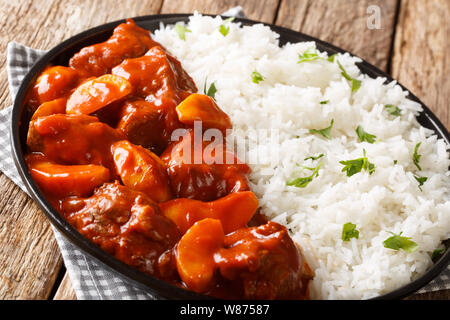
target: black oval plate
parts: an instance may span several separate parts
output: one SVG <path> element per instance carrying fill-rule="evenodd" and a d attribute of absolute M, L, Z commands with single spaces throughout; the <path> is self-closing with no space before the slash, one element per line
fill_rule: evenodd
<path fill-rule="evenodd" d="M 24 151 L 26 151 L 26 138 L 30 116 L 24 108 L 25 96 L 27 91 L 38 75 L 49 63 L 60 65 L 67 65 L 69 58 L 85 46 L 104 41 L 109 38 L 114 28 L 126 20 L 121 20 L 102 25 L 83 32 L 59 44 L 39 59 L 23 80 L 16 96 L 12 113 L 11 132 L 11 145 L 15 163 L 23 181 L 31 196 L 43 210 L 49 220 L 69 241 L 127 282 L 145 290 L 161 299 L 213 299 L 207 296 L 198 294 L 169 284 L 139 271 L 118 260 L 105 252 L 84 237 L 65 220 L 58 213 L 45 198 L 31 177 L 24 160 Z M 404 297 L 423 287 L 440 273 L 448 264 L 450 260 L 450 251 L 447 247 L 445 252 L 425 274 L 409 284 L 391 292 L 373 299 L 396 299 Z M 280 46 L 288 42 L 315 41 L 318 49 L 329 54 L 342 53 L 346 51 L 320 40 L 295 31 L 269 24 L 265 24 L 280 35 Z M 414 95 L 410 94 L 408 98 L 421 104 L 423 109 L 417 119 L 421 125 L 434 131 L 438 137 L 444 139 L 446 143 L 450 145 L 450 136 L 447 130 L 432 112 Z M 170 14 L 168 15 L 152 15 L 132 18 L 138 25 L 151 31 L 158 29 L 161 22 L 167 25 L 182 21 L 187 22 L 190 14 Z M 390 76 L 363 60 L 358 66 L 362 72 L 372 77 L 385 77 L 387 82 L 394 81 Z M 244 25 L 251 25 L 261 23 L 253 20 L 236 18 L 234 22 L 240 22 Z M 407 89 L 402 86 L 403 90 Z"/>

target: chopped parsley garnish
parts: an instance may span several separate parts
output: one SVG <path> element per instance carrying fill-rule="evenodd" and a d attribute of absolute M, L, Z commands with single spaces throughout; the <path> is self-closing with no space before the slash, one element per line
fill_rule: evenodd
<path fill-rule="evenodd" d="M 419 188 L 421 192 L 422 190 L 421 186 L 426 182 L 428 178 L 426 177 L 422 177 L 414 175 L 414 177 L 419 184 Z"/>
<path fill-rule="evenodd" d="M 353 78 L 347 73 L 339 61 L 337 61 L 339 67 L 341 71 L 341 75 L 346 79 L 352 82 L 352 92 L 356 92 L 361 86 L 362 81 Z"/>
<path fill-rule="evenodd" d="M 328 104 L 330 100 L 322 100 L 324 101 L 320 101 L 320 104 Z"/>
<path fill-rule="evenodd" d="M 400 116 L 401 114 L 401 109 L 394 105 L 390 104 L 386 104 L 384 107 L 386 111 L 390 114 L 394 116 Z"/>
<path fill-rule="evenodd" d="M 334 54 L 328 57 L 327 60 L 332 63 L 334 62 L 336 55 L 337 57 L 337 52 L 336 54 Z"/>
<path fill-rule="evenodd" d="M 299 64 L 305 62 L 313 61 L 321 58 L 318 54 L 316 50 L 313 48 L 309 48 L 301 54 L 297 55 L 299 56 L 299 60 L 297 63 Z"/>
<path fill-rule="evenodd" d="M 408 237 L 401 236 L 402 232 L 399 233 L 401 234 L 396 235 L 395 233 L 389 232 L 393 235 L 385 240 L 383 243 L 384 247 L 389 249 L 398 250 L 402 249 L 410 254 L 418 249 L 418 245 Z"/>
<path fill-rule="evenodd" d="M 320 154 L 317 156 L 311 156 L 304 159 L 305 161 L 309 159 L 314 160 L 312 161 L 317 160 L 320 158 L 324 156 L 324 154 Z"/>
<path fill-rule="evenodd" d="M 398 160 L 393 160 L 394 165 L 396 165 L 398 162 Z"/>
<path fill-rule="evenodd" d="M 439 248 L 441 249 L 436 249 L 432 252 L 431 259 L 433 260 L 439 256 L 443 253 L 445 252 L 445 248 Z"/>
<path fill-rule="evenodd" d="M 229 26 L 221 25 L 220 24 L 219 31 L 224 37 L 228 34 L 230 29 Z"/>
<path fill-rule="evenodd" d="M 420 142 L 418 143 L 417 143 L 414 149 L 413 157 L 413 161 L 416 167 L 421 171 L 422 169 L 419 163 L 421 156 L 417 151 L 421 144 L 421 142 Z"/>
<path fill-rule="evenodd" d="M 206 80 L 208 79 L 205 79 L 204 90 L 203 90 L 205 95 L 207 95 L 214 99 L 215 99 L 215 95 L 217 91 L 216 87 L 215 86 L 215 82 L 212 82 L 210 85 L 208 90 L 206 90 Z"/>
<path fill-rule="evenodd" d="M 363 148 L 363 157 L 361 158 L 351 160 L 341 161 L 338 163 L 345 165 L 341 172 L 346 172 L 347 176 L 349 177 L 357 173 L 361 172 L 362 169 L 369 172 L 369 174 L 372 174 L 375 170 L 375 166 L 374 164 L 369 162 L 367 157 L 366 156 L 366 152 Z"/>
<path fill-rule="evenodd" d="M 226 19 L 225 19 L 223 24 L 219 26 L 219 32 L 225 37 L 229 33 L 230 27 L 225 25 L 229 22 L 231 22 L 233 21 L 235 17 L 231 17 Z"/>
<path fill-rule="evenodd" d="M 252 82 L 258 84 L 259 82 L 264 80 L 264 78 L 259 72 L 255 70 L 256 71 L 253 71 L 251 75 L 252 79 Z"/>
<path fill-rule="evenodd" d="M 376 136 L 365 132 L 362 126 L 358 126 L 356 130 L 356 132 L 361 142 L 363 142 L 365 141 L 372 144 L 373 143 L 375 142 L 376 138 Z"/>
<path fill-rule="evenodd" d="M 326 128 L 322 129 L 311 129 L 308 131 L 312 134 L 319 134 L 326 138 L 327 139 L 331 139 L 331 129 L 334 123 L 334 119 L 332 119 L 331 122 L 330 126 Z"/>
<path fill-rule="evenodd" d="M 305 188 L 313 179 L 313 178 L 318 176 L 319 175 L 318 173 L 320 166 L 321 168 L 322 163 L 321 163 L 316 167 L 315 168 L 303 167 L 303 168 L 314 171 L 312 172 L 311 176 L 297 178 L 286 182 L 286 185 L 289 186 L 294 186 L 298 188 Z"/>
<path fill-rule="evenodd" d="M 344 223 L 342 231 L 342 235 L 341 237 L 343 241 L 350 241 L 351 238 L 355 238 L 358 239 L 359 237 L 359 232 L 360 231 L 356 230 L 356 225 L 351 223 L 352 222 L 349 222 L 345 224 Z"/>
<path fill-rule="evenodd" d="M 185 40 L 186 40 L 186 32 L 190 32 L 192 31 L 186 28 L 186 27 L 181 24 L 176 24 L 175 26 L 175 30 L 177 33 L 180 39 Z"/>

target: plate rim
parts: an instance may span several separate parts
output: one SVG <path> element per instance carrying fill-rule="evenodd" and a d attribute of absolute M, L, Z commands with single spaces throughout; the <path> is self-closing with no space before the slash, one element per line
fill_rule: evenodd
<path fill-rule="evenodd" d="M 55 58 L 61 50 L 75 43 L 82 42 L 98 33 L 102 33 L 126 21 L 126 19 L 119 19 L 83 31 L 59 43 L 40 57 L 23 79 L 15 96 L 11 116 L 10 133 L 11 149 L 14 162 L 24 184 L 33 200 L 37 203 L 53 226 L 78 249 L 92 257 L 98 263 L 122 278 L 145 290 L 150 291 L 152 295 L 164 299 L 215 299 L 215 298 L 178 287 L 144 273 L 120 261 L 113 256 L 105 252 L 82 235 L 63 218 L 56 211 L 45 198 L 32 179 L 25 164 L 20 138 L 19 125 L 23 99 L 32 81 L 48 62 Z M 386 78 L 387 82 L 395 81 L 403 90 L 409 93 L 408 98 L 420 104 L 423 109 L 419 116 L 425 116 L 434 128 L 432 130 L 440 136 L 450 146 L 450 134 L 435 114 L 418 98 L 409 90 L 387 73 L 379 69 L 357 55 L 327 42 L 294 30 L 271 24 L 245 18 L 235 18 L 234 22 L 240 22 L 246 25 L 262 24 L 269 27 L 281 37 L 288 35 L 298 39 L 298 41 L 314 41 L 318 49 L 330 53 L 347 53 L 362 60 L 357 64 L 362 73 L 374 76 Z M 423 287 L 443 271 L 450 261 L 450 248 L 447 248 L 445 253 L 421 276 L 409 283 L 385 294 L 374 297 L 368 300 L 391 299 L 398 299 L 406 297 Z M 187 21 L 193 13 L 180 13 L 176 14 L 160 14 L 131 17 L 139 26 L 139 22 L 161 22 L 166 25 L 176 23 L 172 22 L 166 23 L 166 20 L 175 19 L 179 21 Z M 217 17 L 221 15 L 201 14 L 205 16 Z"/>

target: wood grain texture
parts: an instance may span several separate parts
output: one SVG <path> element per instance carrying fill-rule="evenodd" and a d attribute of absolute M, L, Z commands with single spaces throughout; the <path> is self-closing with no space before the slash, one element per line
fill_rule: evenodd
<path fill-rule="evenodd" d="M 52 288 L 62 262 L 56 242 L 49 224 L 35 203 L 24 193 L 2 174 L 0 180 L 1 191 L 0 204 L 0 280 L 0 299 L 46 299 Z"/>
<path fill-rule="evenodd" d="M 282 0 L 276 21 L 277 25 L 293 29 L 329 42 L 366 60 L 383 70 L 387 69 L 391 48 L 397 4 L 397 0 L 381 0 L 377 1 L 369 0 L 306 0 L 302 1 L 294 0 Z M 380 29 L 368 28 L 373 26 L 372 21 L 373 12 L 368 7 L 375 4 L 380 10 Z"/>
<path fill-rule="evenodd" d="M 62 262 L 60 254 L 50 226 L 43 214 L 33 202 L 16 186 L 7 177 L 0 173 L 0 243 L 0 299 L 46 299 L 50 294 Z M 30 0 L 13 1 L 5 0 L 0 0 L 0 51 L 6 52 L 7 43 L 12 40 L 37 49 L 49 49 L 69 37 L 85 29 L 111 21 L 127 17 L 158 13 L 162 4 L 162 0 L 123 1 L 113 0 L 80 1 L 72 0 L 65 1 L 49 0 L 34 1 Z M 9 106 L 12 100 L 9 94 L 6 67 L 6 55 L 0 55 L 0 101 L 1 109 Z"/>
<path fill-rule="evenodd" d="M 438 117 L 449 131 L 450 125 L 450 114 L 449 110 L 450 92 L 450 79 L 448 75 L 450 71 L 450 43 L 449 39 L 450 31 L 450 0 L 433 0 L 425 1 L 403 0 L 401 5 L 393 53 L 392 70 L 393 77 L 408 88 L 412 93 L 419 97 Z"/>
<path fill-rule="evenodd" d="M 75 292 L 72 287 L 72 286 L 68 273 L 66 273 L 58 288 L 57 292 L 53 298 L 53 300 L 77 300 L 77 297 Z"/>
<path fill-rule="evenodd" d="M 450 99 L 450 80 L 448 76 L 450 69 L 450 45 L 449 41 L 450 29 L 450 0 L 432 0 L 426 1 L 402 0 L 398 20 L 392 60 L 392 76 L 404 85 L 433 111 L 445 126 L 450 130 L 450 113 L 448 104 Z M 419 294 L 410 296 L 407 300 L 450 300 L 450 290 L 442 290 L 442 291 Z"/>
<path fill-rule="evenodd" d="M 193 13 L 196 9 L 199 13 L 212 14 L 219 14 L 229 9 L 239 5 L 243 8 L 243 10 L 248 18 L 268 23 L 273 23 L 279 2 L 278 0 L 213 0 L 215 1 L 207 0 L 165 0 L 161 9 L 161 13 Z"/>

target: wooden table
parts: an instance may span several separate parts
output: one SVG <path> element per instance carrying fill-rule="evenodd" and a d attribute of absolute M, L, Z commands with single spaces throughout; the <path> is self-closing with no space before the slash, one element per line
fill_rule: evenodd
<path fill-rule="evenodd" d="M 241 0 L 134 0 L 97 0 L 93 1 L 71 0 L 0 0 L 0 50 L 5 53 L 8 41 L 15 41 L 37 49 L 47 50 L 75 34 L 92 27 L 122 18 L 161 13 L 191 13 L 196 10 L 202 13 L 218 14 L 240 4 L 249 18 L 297 30 L 332 43 L 357 55 L 391 74 L 408 88 L 436 113 L 446 127 L 450 128 L 450 115 L 448 105 L 450 98 L 450 64 L 449 43 L 450 25 L 448 19 L 450 15 L 450 0 Z M 32 200 L 4 175 L 0 173 L 0 299 L 76 299 L 51 229 L 44 215 Z M 2 109 L 12 104 L 8 88 L 5 54 L 0 59 L 0 104 Z M 450 299 L 450 290 L 411 296 L 407 299 Z"/>

